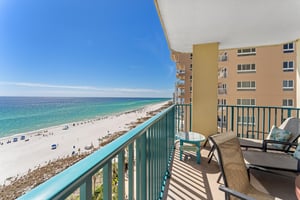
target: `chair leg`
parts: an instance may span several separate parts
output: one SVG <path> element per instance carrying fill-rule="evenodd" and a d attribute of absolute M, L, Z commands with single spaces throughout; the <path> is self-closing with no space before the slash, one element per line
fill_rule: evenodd
<path fill-rule="evenodd" d="M 222 175 L 221 172 L 217 180 L 217 184 L 218 182 L 219 184 L 222 177 Z"/>
<path fill-rule="evenodd" d="M 208 155 L 208 159 L 209 157 L 208 163 L 210 163 L 214 155 L 214 152 L 212 152 L 216 149 L 215 148 L 213 145 Z"/>

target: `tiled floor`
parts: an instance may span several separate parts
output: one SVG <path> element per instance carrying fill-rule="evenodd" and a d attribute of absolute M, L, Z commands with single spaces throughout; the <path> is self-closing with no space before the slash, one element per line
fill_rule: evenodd
<path fill-rule="evenodd" d="M 185 153 L 183 157 L 183 161 L 179 161 L 179 152 L 177 147 L 174 154 L 174 158 L 171 171 L 171 177 L 168 184 L 166 194 L 164 200 L 217 200 L 224 199 L 224 193 L 218 189 L 219 185 L 223 183 L 222 178 L 219 184 L 217 180 L 220 174 L 219 168 L 217 162 L 213 160 L 209 165 L 207 158 L 209 147 L 203 148 L 201 151 L 202 156 L 200 165 L 196 163 L 196 158 L 194 153 L 192 152 Z M 268 192 L 273 195 L 282 199 L 291 200 L 296 199 L 294 185 L 295 178 L 296 174 L 290 173 L 283 175 L 276 175 L 272 173 L 255 170 L 251 170 L 251 181 L 253 185 L 263 191 Z"/>

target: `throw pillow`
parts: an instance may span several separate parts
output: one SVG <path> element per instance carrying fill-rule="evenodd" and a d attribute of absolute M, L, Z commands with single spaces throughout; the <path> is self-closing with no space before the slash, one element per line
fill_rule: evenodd
<path fill-rule="evenodd" d="M 274 125 L 273 125 L 271 130 L 267 138 L 267 139 L 283 142 L 287 142 L 290 138 L 292 135 L 292 133 L 286 130 L 282 129 L 279 128 Z M 270 144 L 276 148 L 281 149 L 282 149 L 287 145 L 279 144 Z"/>
<path fill-rule="evenodd" d="M 300 160 L 300 144 L 298 144 L 296 149 L 294 153 L 293 152 L 293 156 L 297 159 Z"/>

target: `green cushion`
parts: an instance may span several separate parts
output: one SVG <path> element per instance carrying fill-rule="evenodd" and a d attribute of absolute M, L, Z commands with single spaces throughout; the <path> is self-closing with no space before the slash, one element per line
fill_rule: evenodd
<path fill-rule="evenodd" d="M 292 134 L 292 133 L 286 130 L 282 129 L 279 128 L 273 125 L 271 130 L 267 138 L 268 139 L 277 141 L 286 142 L 291 138 Z M 270 144 L 276 148 L 281 149 L 282 149 L 287 145 L 279 144 Z"/>
<path fill-rule="evenodd" d="M 298 144 L 296 149 L 294 153 L 293 152 L 293 156 L 297 159 L 300 160 L 300 144 Z"/>

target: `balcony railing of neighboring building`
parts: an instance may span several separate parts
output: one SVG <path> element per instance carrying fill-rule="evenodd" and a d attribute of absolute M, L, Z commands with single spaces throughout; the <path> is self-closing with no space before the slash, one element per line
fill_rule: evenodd
<path fill-rule="evenodd" d="M 227 52 L 222 53 L 224 54 L 219 55 L 219 61 L 222 62 L 229 60 L 228 59 L 228 57 Z"/>
<path fill-rule="evenodd" d="M 218 88 L 218 93 L 219 95 L 223 94 L 227 94 L 227 89 L 225 88 Z"/>
<path fill-rule="evenodd" d="M 184 70 L 179 70 L 178 72 L 177 70 L 176 77 L 178 79 L 184 80 L 185 78 L 185 74 L 186 74 Z"/>
<path fill-rule="evenodd" d="M 119 199 L 125 199 L 125 195 L 130 199 L 161 199 L 164 191 L 166 180 L 170 174 L 169 173 L 170 162 L 172 158 L 174 147 L 175 131 L 184 130 L 185 125 L 191 127 L 186 123 L 187 115 L 186 107 L 173 105 L 138 126 L 77 163 L 38 186 L 19 198 L 21 199 L 65 199 L 75 191 L 80 191 L 78 195 L 80 199 L 91 199 L 95 198 L 93 191 L 93 176 L 98 173 L 102 173 L 102 194 L 103 199 L 114 199 L 116 196 Z M 125 172 L 129 180 L 125 182 Z M 125 191 L 125 184 L 129 188 Z M 113 164 L 113 159 L 117 162 Z"/>
<path fill-rule="evenodd" d="M 227 73 L 228 75 L 227 71 L 219 71 L 218 74 L 218 78 L 227 78 Z"/>
<path fill-rule="evenodd" d="M 185 86 L 185 82 L 183 81 L 177 81 L 176 83 L 176 87 L 179 88 L 184 88 Z"/>
<path fill-rule="evenodd" d="M 222 132 L 232 130 L 237 133 L 238 136 L 243 137 L 249 137 L 259 139 L 264 139 L 264 134 L 258 134 L 258 132 L 270 132 L 273 125 L 278 126 L 288 117 L 295 117 L 299 118 L 300 114 L 300 108 L 287 107 L 257 106 L 247 106 L 225 105 L 218 105 L 218 120 L 222 122 L 218 123 L 219 127 L 219 131 Z M 250 130 L 250 136 L 248 134 Z M 262 138 L 259 137 L 262 136 Z"/>

